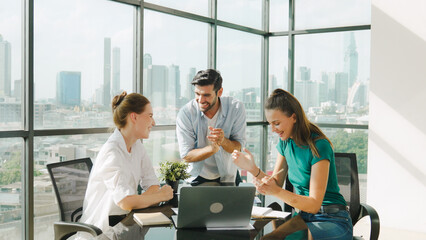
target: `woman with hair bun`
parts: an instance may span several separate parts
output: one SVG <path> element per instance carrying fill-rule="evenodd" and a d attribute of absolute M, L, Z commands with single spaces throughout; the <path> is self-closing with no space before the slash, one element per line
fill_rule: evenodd
<path fill-rule="evenodd" d="M 262 194 L 275 196 L 299 211 L 297 215 L 264 238 L 275 237 L 281 239 L 290 234 L 299 230 L 307 229 L 309 239 L 352 239 L 353 228 L 346 202 L 341 194 L 337 181 L 337 176 L 333 149 L 331 142 L 319 128 L 308 120 L 299 101 L 290 93 L 281 89 L 275 89 L 265 103 L 265 116 L 273 131 L 279 135 L 280 140 L 276 147 L 279 153 L 277 157 L 274 170 L 275 176 L 271 178 L 257 167 L 252 154 L 246 148 L 244 153 L 234 151 L 233 155 L 234 163 L 241 168 L 246 170 L 253 174 L 257 191 Z M 295 189 L 295 193 L 286 190 L 282 187 L 287 176 Z"/>
<path fill-rule="evenodd" d="M 128 94 L 125 92 L 114 97 L 112 103 L 113 118 L 116 128 L 105 144 L 102 146 L 91 171 L 83 206 L 83 214 L 80 222 L 89 223 L 94 225 L 105 231 L 109 226 L 113 226 L 119 222 L 130 210 L 134 209 L 145 208 L 169 200 L 173 197 L 173 191 L 170 186 L 166 185 L 160 188 L 159 181 L 155 174 L 151 162 L 143 145 L 139 139 L 147 139 L 152 128 L 155 124 L 153 117 L 153 111 L 149 100 L 141 94 L 135 93 Z M 145 192 L 140 195 L 137 194 L 137 188 L 139 184 Z"/>

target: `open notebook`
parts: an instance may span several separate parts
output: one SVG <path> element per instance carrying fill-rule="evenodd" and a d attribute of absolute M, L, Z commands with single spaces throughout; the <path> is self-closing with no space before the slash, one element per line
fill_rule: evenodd
<path fill-rule="evenodd" d="M 141 226 L 160 225 L 165 225 L 170 224 L 173 222 L 167 216 L 160 212 L 155 212 L 157 213 L 134 213 L 133 216 L 134 220 Z"/>

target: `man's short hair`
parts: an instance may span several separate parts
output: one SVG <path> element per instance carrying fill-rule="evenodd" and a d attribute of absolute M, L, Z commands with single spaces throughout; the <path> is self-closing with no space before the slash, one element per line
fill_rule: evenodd
<path fill-rule="evenodd" d="M 214 85 L 214 89 L 213 90 L 217 93 L 222 87 L 222 78 L 219 71 L 217 71 L 213 69 L 208 69 L 206 70 L 202 70 L 198 72 L 197 73 L 193 79 L 191 83 L 193 85 L 205 86 L 210 85 Z"/>

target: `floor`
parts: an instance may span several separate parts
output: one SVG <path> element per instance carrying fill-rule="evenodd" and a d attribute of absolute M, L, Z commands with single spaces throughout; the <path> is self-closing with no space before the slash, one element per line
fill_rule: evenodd
<path fill-rule="evenodd" d="M 426 233 L 416 232 L 385 227 L 381 226 L 380 229 L 379 239 L 382 240 L 426 240 Z M 362 219 L 355 225 L 354 230 L 354 235 L 357 236 L 363 236 L 364 239 L 368 239 L 368 237 L 370 233 L 370 223 L 369 219 L 365 217 L 365 218 Z"/>

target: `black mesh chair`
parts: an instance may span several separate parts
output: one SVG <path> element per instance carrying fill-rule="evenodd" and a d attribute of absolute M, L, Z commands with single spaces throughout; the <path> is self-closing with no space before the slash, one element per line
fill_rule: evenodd
<path fill-rule="evenodd" d="M 377 240 L 379 235 L 380 229 L 380 223 L 378 214 L 374 208 L 366 204 L 360 202 L 359 182 L 356 155 L 355 153 L 335 153 L 336 172 L 337 172 L 338 183 L 341 193 L 345 199 L 348 205 L 351 218 L 354 226 L 359 220 L 365 216 L 369 216 L 371 221 L 371 226 L 370 237 L 369 239 L 373 240 Z M 293 192 L 293 187 L 287 178 L 285 182 L 285 189 Z M 291 206 L 284 203 L 284 211 L 290 212 L 294 210 Z M 353 239 L 364 239 L 361 237 L 355 237 L 355 235 Z"/>
<path fill-rule="evenodd" d="M 103 232 L 95 226 L 78 222 L 82 214 L 82 208 L 88 182 L 90 172 L 92 167 L 92 163 L 90 158 L 83 158 L 85 159 L 80 159 L 55 163 L 49 164 L 47 166 L 57 199 L 60 213 L 60 222 L 55 222 L 54 225 L 55 239 L 58 240 L 66 239 L 74 234 L 78 231 L 88 232 L 94 236 L 97 236 Z"/>

